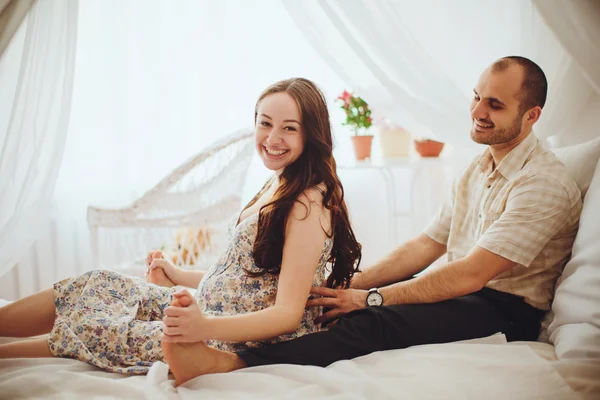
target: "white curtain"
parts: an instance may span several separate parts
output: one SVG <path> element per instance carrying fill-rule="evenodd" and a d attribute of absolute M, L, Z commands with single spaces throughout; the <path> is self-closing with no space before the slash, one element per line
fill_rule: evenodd
<path fill-rule="evenodd" d="M 470 146 L 468 105 L 479 76 L 485 67 L 498 58 L 509 55 L 521 55 L 531 58 L 539 64 L 547 75 L 550 85 L 547 105 L 535 133 L 543 139 L 571 135 L 582 117 L 581 113 L 596 93 L 582 74 L 578 62 L 566 52 L 530 2 L 519 0 L 494 1 L 470 0 L 455 1 L 435 0 L 410 1 L 364 0 L 327 0 L 307 1 L 283 0 L 288 11 L 309 41 L 334 70 L 382 114 L 397 124 L 407 128 L 417 136 L 432 137 L 453 144 Z M 560 4 L 562 8 L 578 8 L 580 2 L 565 1 L 538 2 L 558 16 L 554 4 Z M 581 142 L 592 134 L 587 131 L 576 134 Z M 589 45 L 595 44 L 594 55 L 598 52 L 597 42 L 591 41 L 581 53 L 586 55 Z M 598 64 L 588 63 L 597 76 Z"/>
<path fill-rule="evenodd" d="M 6 273 L 25 253 L 39 234 L 40 229 L 46 222 L 64 148 L 70 112 L 77 29 L 77 0 L 58 1 L 48 0 L 39 0 L 32 8 L 0 60 L 0 152 L 0 276 Z"/>
<path fill-rule="evenodd" d="M 343 113 L 332 104 L 346 86 L 320 58 L 297 29 L 279 0 L 248 1 L 244 0 L 211 1 L 183 0 L 175 2 L 164 0 L 87 0 L 79 4 L 79 25 L 72 112 L 64 158 L 54 195 L 51 223 L 43 227 L 42 236 L 14 270 L 6 287 L 0 281 L 0 298 L 18 298 L 50 285 L 57 280 L 81 273 L 92 268 L 86 213 L 87 206 L 118 207 L 127 205 L 173 169 L 211 143 L 241 128 L 252 126 L 255 101 L 263 89 L 278 80 L 295 76 L 305 77 L 319 83 L 331 104 L 335 127 L 340 126 Z M 256 159 L 249 174 L 252 178 L 245 195 L 264 182 L 267 174 Z"/>
<path fill-rule="evenodd" d="M 79 5 L 79 25 L 72 111 L 64 159 L 54 193 L 51 222 L 39 228 L 40 238 L 0 285 L 0 298 L 18 298 L 50 285 L 54 281 L 92 268 L 85 214 L 87 205 L 120 206 L 127 204 L 188 157 L 228 133 L 251 124 L 254 103 L 260 91 L 273 81 L 299 75 L 318 82 L 330 103 L 339 164 L 351 164 L 352 158 L 348 131 L 340 125 L 344 114 L 333 102 L 343 89 L 356 90 L 379 112 L 417 136 L 430 136 L 455 145 L 470 145 L 468 103 L 480 72 L 496 58 L 511 54 L 527 55 L 542 66 L 550 80 L 550 94 L 536 133 L 558 144 L 576 143 L 599 134 L 600 98 L 581 69 L 579 60 L 564 48 L 529 1 L 458 0 L 385 1 L 377 0 L 255 0 L 200 1 L 192 0 L 87 0 Z M 469 160 L 456 155 L 436 160 L 423 160 L 395 169 L 398 209 L 411 216 L 397 222 L 402 239 L 419 231 L 435 211 L 455 170 L 454 163 Z M 388 216 L 381 177 L 375 172 L 350 169 L 340 169 L 354 225 L 365 250 L 365 266 L 395 247 L 386 228 Z M 256 159 L 249 173 L 257 186 L 266 174 Z M 0 110 L 11 109 L 12 99 L 0 105 Z M 0 113 L 0 129 L 9 121 Z M 251 184 L 244 194 L 248 197 L 254 188 Z M 7 92 L 0 87 L 0 102 Z"/>
<path fill-rule="evenodd" d="M 600 94 L 600 2 L 596 0 L 560 1 L 551 2 L 540 0 L 532 0 L 535 6 L 559 41 L 574 59 L 596 92 Z"/>
<path fill-rule="evenodd" d="M 510 55 L 520 55 L 532 59 L 542 67 L 549 81 L 548 99 L 541 118 L 534 130 L 537 136 L 559 146 L 583 142 L 598 136 L 600 123 L 600 99 L 589 78 L 597 79 L 599 60 L 597 1 L 540 0 L 535 3 L 543 11 L 544 19 L 531 2 L 520 0 L 419 0 L 322 0 L 306 1 L 282 0 L 287 10 L 308 41 L 335 72 L 368 102 L 380 114 L 397 125 L 408 129 L 416 137 L 434 138 L 452 145 L 451 152 L 444 151 L 440 160 L 410 164 L 409 205 L 410 236 L 416 234 L 426 226 L 439 207 L 452 179 L 483 147 L 472 142 L 469 134 L 471 121 L 468 106 L 481 72 L 496 59 Z M 549 27 L 545 19 L 557 19 Z"/>
<path fill-rule="evenodd" d="M 560 104 L 572 101 L 577 94 L 575 111 L 576 121 L 570 134 L 566 129 L 557 139 L 557 144 L 565 145 L 578 143 L 600 135 L 600 1 L 594 0 L 587 0 L 571 1 L 567 0 L 553 1 L 533 0 L 535 7 L 556 38 L 571 57 L 571 63 L 573 67 L 573 74 L 577 80 L 577 85 L 571 85 L 569 80 L 565 79 L 560 83 L 561 87 L 557 91 L 559 96 L 563 95 Z M 578 94 L 577 89 L 584 87 Z"/>

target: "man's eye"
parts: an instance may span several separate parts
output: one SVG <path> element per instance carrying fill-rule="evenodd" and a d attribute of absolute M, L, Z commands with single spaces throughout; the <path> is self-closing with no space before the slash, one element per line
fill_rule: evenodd
<path fill-rule="evenodd" d="M 474 98 L 477 102 L 478 101 L 480 100 L 479 96 L 475 95 Z"/>
<path fill-rule="evenodd" d="M 495 110 L 500 110 L 501 108 L 500 106 L 492 105 L 490 105 L 491 108 Z"/>

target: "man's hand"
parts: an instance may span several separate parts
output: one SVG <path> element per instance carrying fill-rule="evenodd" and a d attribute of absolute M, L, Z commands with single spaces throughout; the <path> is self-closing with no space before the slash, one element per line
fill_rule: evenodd
<path fill-rule="evenodd" d="M 362 289 L 364 285 L 363 282 L 363 272 L 361 271 L 356 273 L 355 273 L 351 279 L 349 288 L 353 289 Z"/>
<path fill-rule="evenodd" d="M 320 298 L 312 299 L 307 302 L 307 307 L 312 307 L 323 306 L 331 309 L 314 320 L 316 324 L 320 323 L 338 318 L 347 313 L 359 309 L 366 308 L 366 298 L 369 291 L 354 289 L 334 289 L 322 287 L 313 287 L 310 294 L 323 296 Z"/>

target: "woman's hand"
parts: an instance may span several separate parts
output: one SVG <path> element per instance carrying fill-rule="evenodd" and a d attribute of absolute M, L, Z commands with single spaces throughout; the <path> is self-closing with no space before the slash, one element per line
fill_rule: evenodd
<path fill-rule="evenodd" d="M 150 270 L 150 266 L 153 260 L 156 259 L 164 259 L 164 256 L 161 250 L 151 250 L 148 254 L 145 261 L 146 261 L 146 266 L 147 268 L 145 273 L 146 277 L 149 274 Z"/>
<path fill-rule="evenodd" d="M 175 298 L 171 306 L 167 307 L 164 312 L 165 316 L 162 323 L 163 331 L 163 342 L 197 342 L 209 339 L 209 329 L 210 319 L 204 316 L 198 305 L 190 293 L 185 289 L 173 294 Z"/>
<path fill-rule="evenodd" d="M 164 259 L 162 251 L 157 250 L 149 252 L 149 253 L 146 259 L 147 269 L 145 273 L 146 281 L 162 286 L 171 287 L 176 286 L 179 276 L 180 268 L 175 267 L 170 261 Z"/>

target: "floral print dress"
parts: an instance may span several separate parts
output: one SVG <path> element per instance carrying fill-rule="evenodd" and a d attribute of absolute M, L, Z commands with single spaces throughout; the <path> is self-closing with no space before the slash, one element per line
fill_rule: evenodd
<path fill-rule="evenodd" d="M 229 239 L 230 245 L 228 249 L 206 274 L 200 283 L 195 297 L 197 302 L 205 315 L 213 315 L 217 316 L 243 314 L 262 310 L 274 305 L 276 297 L 279 275 L 267 274 L 257 277 L 248 276 L 244 271 L 258 272 L 252 256 L 252 251 L 258 228 L 258 212 L 241 221 L 238 226 L 230 225 Z M 208 346 L 227 351 L 236 351 L 265 344 L 289 340 L 310 333 L 318 331 L 319 327 L 312 321 L 321 314 L 320 308 L 305 309 L 300 325 L 295 332 L 277 337 L 261 342 L 227 342 L 212 340 L 206 342 Z M 326 279 L 326 265 L 332 249 L 333 240 L 329 238 L 325 242 L 322 250 L 313 282 L 313 286 L 324 286 Z"/>
<path fill-rule="evenodd" d="M 48 337 L 49 350 L 57 357 L 74 358 L 112 372 L 128 374 L 146 374 L 154 362 L 163 360 L 161 345 L 162 330 L 161 323 L 164 310 L 172 302 L 172 294 L 177 288 L 160 287 L 146 282 L 142 279 L 125 275 L 109 270 L 94 270 L 77 277 L 66 279 L 54 285 L 56 319 L 53 328 Z M 229 245 L 218 261 L 205 275 L 200 283 L 195 297 L 204 313 L 214 315 L 235 315 L 261 310 L 274 305 L 278 282 L 278 275 L 266 274 L 259 277 L 248 276 L 243 270 L 257 270 L 251 254 L 257 232 L 258 214 L 254 214 L 235 226 L 238 214 L 229 228 Z M 317 309 L 305 310 L 301 323 L 295 332 L 277 337 L 264 342 L 222 342 L 211 340 L 207 342 L 209 346 L 224 350 L 234 351 L 267 343 L 288 340 L 320 329 L 313 321 L 321 311 Z M 322 286 L 326 279 L 326 264 L 331 252 L 333 239 L 326 239 L 313 282 L 313 286 Z"/>

